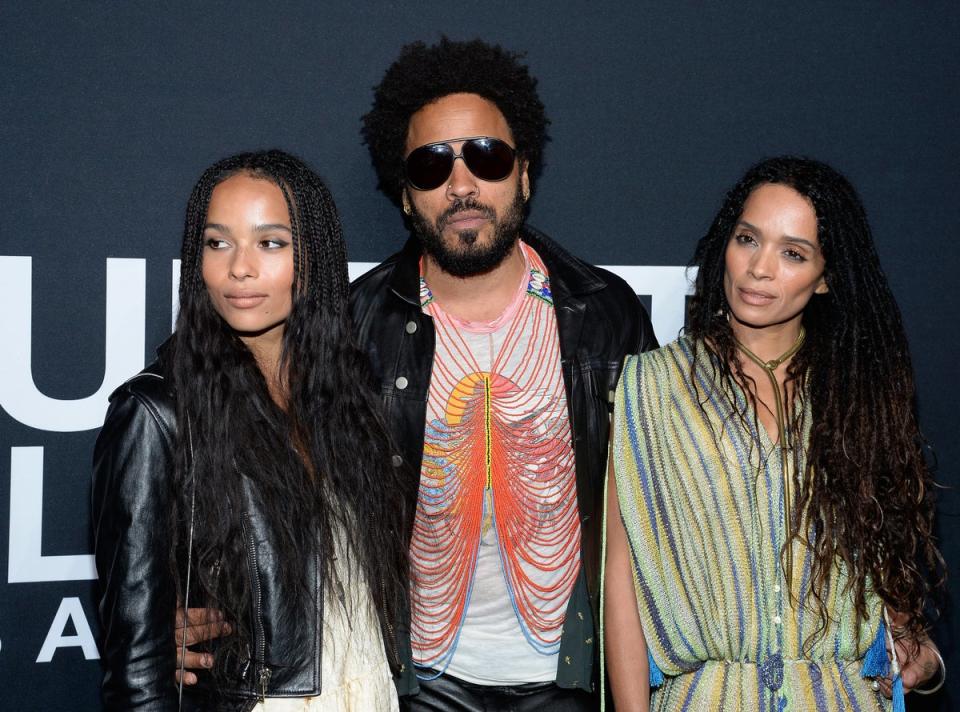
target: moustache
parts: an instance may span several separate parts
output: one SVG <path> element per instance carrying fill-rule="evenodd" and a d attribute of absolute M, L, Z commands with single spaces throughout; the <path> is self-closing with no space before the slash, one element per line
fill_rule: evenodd
<path fill-rule="evenodd" d="M 475 211 L 481 213 L 483 217 L 492 220 L 496 218 L 496 211 L 492 208 L 472 199 L 462 200 L 458 199 L 446 210 L 437 218 L 437 227 L 441 231 L 455 215 L 462 212 L 471 211 Z"/>

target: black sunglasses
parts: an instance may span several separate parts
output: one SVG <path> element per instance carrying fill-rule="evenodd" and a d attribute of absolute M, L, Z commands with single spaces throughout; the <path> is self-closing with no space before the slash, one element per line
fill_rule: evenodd
<path fill-rule="evenodd" d="M 405 163 L 406 178 L 411 187 L 420 190 L 433 190 L 446 182 L 452 172 L 455 160 L 461 157 L 470 172 L 477 178 L 487 181 L 501 181 L 507 178 L 512 172 L 516 154 L 515 149 L 503 141 L 495 138 L 482 136 L 453 139 L 443 142 L 427 144 L 414 149 L 407 157 Z M 463 142 L 459 153 L 455 153 L 450 143 Z"/>

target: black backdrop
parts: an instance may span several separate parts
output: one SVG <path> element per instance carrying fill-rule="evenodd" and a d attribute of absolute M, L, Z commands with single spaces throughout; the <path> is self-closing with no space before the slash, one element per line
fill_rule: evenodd
<path fill-rule="evenodd" d="M 957 436 L 957 241 L 960 225 L 958 151 L 960 8 L 955 2 L 770 3 L 759 0 L 725 3 L 440 2 L 267 3 L 7 2 L 0 5 L 0 292 L 8 302 L 0 314 L 0 569 L 9 573 L 0 588 L 0 708 L 97 710 L 99 667 L 91 640 L 97 630 L 89 557 L 89 455 L 109 387 L 134 371 L 170 330 L 172 277 L 186 195 L 202 168 L 237 150 L 278 146 L 302 155 L 329 180 L 343 215 L 352 261 L 378 261 L 402 243 L 402 223 L 395 208 L 379 193 L 357 130 L 374 86 L 403 43 L 416 39 L 481 37 L 527 53 L 553 123 L 543 178 L 536 187 L 530 221 L 598 265 L 684 265 L 726 190 L 752 161 L 774 153 L 797 152 L 830 161 L 849 175 L 865 197 L 883 262 L 903 311 L 917 370 L 922 421 L 940 459 L 940 535 L 952 570 L 958 560 Z M 956 616 L 948 613 L 937 633 L 952 672 L 948 693 L 910 709 L 953 709 L 960 695 Z"/>

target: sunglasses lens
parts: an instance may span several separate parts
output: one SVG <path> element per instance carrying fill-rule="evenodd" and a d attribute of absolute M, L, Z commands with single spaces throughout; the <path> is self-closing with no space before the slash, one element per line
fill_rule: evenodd
<path fill-rule="evenodd" d="M 433 144 L 418 148 L 411 152 L 406 160 L 406 170 L 407 178 L 411 185 L 420 190 L 432 190 L 442 185 L 452 171 L 453 161 L 453 149 L 447 144 Z"/>
<path fill-rule="evenodd" d="M 470 172 L 478 178 L 487 181 L 500 181 L 508 177 L 512 172 L 515 158 L 515 150 L 499 139 L 485 137 L 464 140 L 460 154 L 455 154 L 452 147 L 445 143 L 431 144 L 419 147 L 410 153 L 406 160 L 406 173 L 408 182 L 415 188 L 421 190 L 432 190 L 442 185 L 450 177 L 456 157 L 461 156 Z"/>
<path fill-rule="evenodd" d="M 513 170 L 515 151 L 506 143 L 497 139 L 489 138 L 480 138 L 465 142 L 462 149 L 462 156 L 469 170 L 478 178 L 488 181 L 499 181 L 508 177 Z"/>

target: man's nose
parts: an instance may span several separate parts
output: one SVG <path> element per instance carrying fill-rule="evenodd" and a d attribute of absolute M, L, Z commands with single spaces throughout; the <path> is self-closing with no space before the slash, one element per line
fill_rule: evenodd
<path fill-rule="evenodd" d="M 455 158 L 447 188 L 447 196 L 451 198 L 463 199 L 477 194 L 479 187 L 478 180 L 469 169 L 462 157 Z"/>

